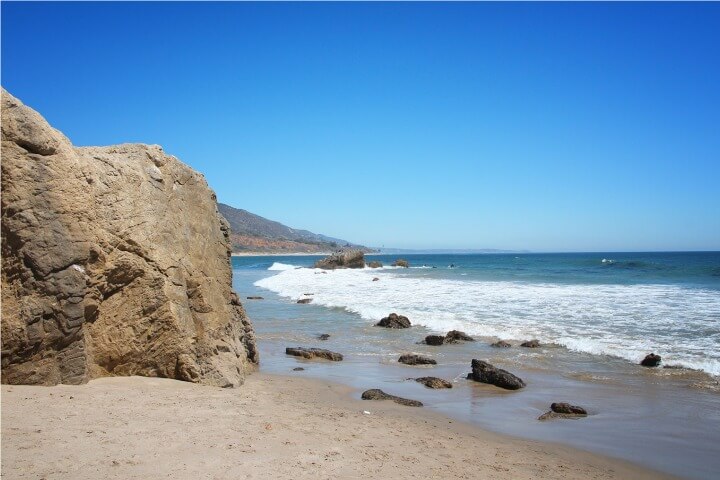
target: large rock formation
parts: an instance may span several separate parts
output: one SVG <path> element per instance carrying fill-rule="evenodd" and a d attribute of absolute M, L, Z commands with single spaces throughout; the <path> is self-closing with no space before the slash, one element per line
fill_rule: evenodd
<path fill-rule="evenodd" d="M 323 259 L 319 260 L 314 264 L 314 268 L 327 269 L 360 268 L 365 268 L 364 253 L 360 250 L 347 250 L 337 252 Z"/>
<path fill-rule="evenodd" d="M 227 224 L 218 213 L 215 196 L 203 177 L 157 146 L 128 144 L 106 147 L 75 147 L 38 114 L 2 90 L 2 382 L 31 384 L 82 383 L 92 378 L 109 375 L 137 375 L 167 377 L 219 386 L 238 386 L 258 362 L 253 329 L 231 287 L 230 244 Z"/>

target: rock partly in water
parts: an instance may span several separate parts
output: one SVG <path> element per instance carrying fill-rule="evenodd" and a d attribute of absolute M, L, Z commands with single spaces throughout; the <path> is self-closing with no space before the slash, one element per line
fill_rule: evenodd
<path fill-rule="evenodd" d="M 392 266 L 397 267 L 409 268 L 409 263 L 407 260 L 403 259 L 396 259 L 392 264 Z"/>
<path fill-rule="evenodd" d="M 484 361 L 473 359 L 471 363 L 472 368 L 472 372 L 468 374 L 467 378 L 478 382 L 490 384 L 509 390 L 517 390 L 526 386 L 523 380 L 507 371 L 496 367 Z"/>
<path fill-rule="evenodd" d="M 295 371 L 302 371 L 306 370 L 302 367 L 296 367 L 291 370 Z"/>
<path fill-rule="evenodd" d="M 444 344 L 446 339 L 445 336 L 439 335 L 430 335 L 426 336 L 424 341 L 427 345 L 438 346 L 439 346 Z"/>
<path fill-rule="evenodd" d="M 659 366 L 662 360 L 661 356 L 653 353 L 649 353 L 641 362 L 640 365 L 646 367 L 655 367 Z"/>
<path fill-rule="evenodd" d="M 409 406 L 418 407 L 422 407 L 423 405 L 420 401 L 412 400 L 403 398 L 388 394 L 379 389 L 371 389 L 363 392 L 361 398 L 364 400 L 391 400 L 399 404 Z"/>
<path fill-rule="evenodd" d="M 432 358 L 416 354 L 404 354 L 399 357 L 398 362 L 409 365 L 433 365 L 437 364 L 436 360 L 432 359 Z"/>
<path fill-rule="evenodd" d="M 443 379 L 436 377 L 421 377 L 414 379 L 416 382 L 424 384 L 426 387 L 434 389 L 452 388 L 452 383 Z"/>
<path fill-rule="evenodd" d="M 302 298 L 304 299 L 300 299 L 295 303 L 302 304 L 307 304 L 311 303 L 313 299 L 311 298 Z"/>
<path fill-rule="evenodd" d="M 97 377 L 133 375 L 163 377 L 226 387 L 242 385 L 246 375 L 257 367 L 258 357 L 253 328 L 231 286 L 229 224 L 218 214 L 216 197 L 204 177 L 155 145 L 127 144 L 105 147 L 74 147 L 62 133 L 52 128 L 41 116 L 2 89 L 2 289 L 2 382 L 13 384 L 80 384 Z"/>
<path fill-rule="evenodd" d="M 330 338 L 330 334 L 320 334 L 318 337 L 319 340 L 323 340 L 324 341 L 329 339 Z"/>
<path fill-rule="evenodd" d="M 315 348 L 293 347 L 286 347 L 286 354 L 295 356 L 299 356 L 307 359 L 320 358 L 335 361 L 343 361 L 343 355 L 339 353 L 333 352 L 325 349 Z"/>
<path fill-rule="evenodd" d="M 372 280 L 373 282 L 381 280 L 377 277 L 374 277 Z"/>
<path fill-rule="evenodd" d="M 397 313 L 392 313 L 387 317 L 383 318 L 375 325 L 381 327 L 398 329 L 407 328 L 411 327 L 411 323 L 407 317 L 400 315 L 395 314 Z"/>
<path fill-rule="evenodd" d="M 584 408 L 566 403 L 551 403 L 551 410 L 538 417 L 538 420 L 546 420 L 559 418 L 570 419 L 575 419 L 582 418 L 587 416 L 587 412 Z"/>
<path fill-rule="evenodd" d="M 265 298 L 261 296 L 247 296 L 249 297 L 245 297 L 249 300 L 262 300 Z"/>
<path fill-rule="evenodd" d="M 464 332 L 456 330 L 452 330 L 446 334 L 446 343 L 455 343 L 459 341 L 476 341 L 472 337 L 468 335 Z"/>
<path fill-rule="evenodd" d="M 540 344 L 538 340 L 530 340 L 528 341 L 523 342 L 519 345 L 522 347 L 529 348 L 536 348 L 540 347 Z"/>
<path fill-rule="evenodd" d="M 365 266 L 364 253 L 359 250 L 347 250 L 343 251 L 337 252 L 323 259 L 319 260 L 315 263 L 314 268 L 317 268 L 329 270 L 343 268 L 364 268 Z"/>
<path fill-rule="evenodd" d="M 379 261 L 372 261 L 368 263 L 368 267 L 371 268 L 379 268 L 383 267 L 383 264 Z"/>
<path fill-rule="evenodd" d="M 511 344 L 505 341 L 501 340 L 491 344 L 492 347 L 499 348 L 510 348 L 511 346 Z"/>

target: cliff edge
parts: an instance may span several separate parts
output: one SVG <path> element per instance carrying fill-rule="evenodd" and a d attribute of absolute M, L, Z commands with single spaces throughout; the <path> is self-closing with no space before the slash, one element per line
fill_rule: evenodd
<path fill-rule="evenodd" d="M 41 116 L 2 89 L 2 382 L 30 384 L 84 383 L 92 378 L 110 375 L 136 375 L 165 377 L 219 386 L 238 386 L 259 362 L 253 328 L 231 286 L 229 224 L 218 214 L 215 196 L 204 177 L 154 145 L 128 144 L 105 147 L 74 147 L 62 133 L 52 128 Z"/>

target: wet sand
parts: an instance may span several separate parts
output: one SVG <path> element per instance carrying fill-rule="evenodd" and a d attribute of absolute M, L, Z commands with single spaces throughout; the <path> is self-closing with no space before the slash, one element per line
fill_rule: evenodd
<path fill-rule="evenodd" d="M 134 377 L 98 379 L 82 386 L 2 386 L 2 475 L 6 479 L 189 478 L 219 479 L 236 478 L 418 478 L 609 479 L 613 478 L 654 479 L 669 477 L 616 460 L 549 443 L 515 439 L 490 432 L 444 417 L 425 408 L 405 407 L 388 402 L 355 400 L 358 392 L 342 385 L 315 380 L 255 373 L 241 389 L 223 389 L 201 386 L 172 380 Z"/>

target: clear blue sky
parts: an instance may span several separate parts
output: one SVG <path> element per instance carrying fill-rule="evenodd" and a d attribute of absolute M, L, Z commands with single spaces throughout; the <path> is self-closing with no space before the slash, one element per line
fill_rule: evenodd
<path fill-rule="evenodd" d="M 572 251 L 720 249 L 720 4 L 428 4 L 306 4 L 192 3 L 54 4 L 2 2 L 2 85 L 40 113 L 78 145 L 102 145 L 126 142 L 157 143 L 205 175 L 221 201 L 291 225 L 369 245 L 408 248 L 489 248 Z"/>

